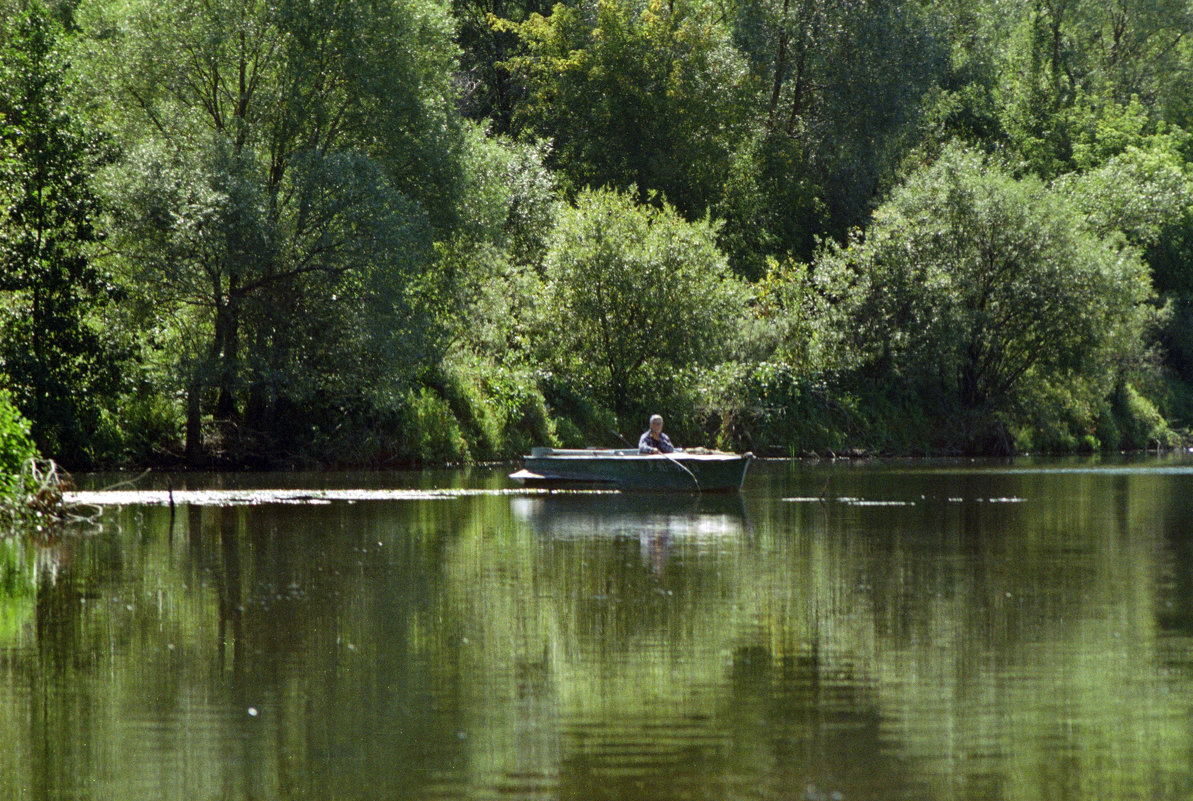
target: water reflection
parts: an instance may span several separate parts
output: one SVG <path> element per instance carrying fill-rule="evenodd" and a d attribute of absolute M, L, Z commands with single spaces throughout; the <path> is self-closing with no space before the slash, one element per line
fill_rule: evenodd
<path fill-rule="evenodd" d="M 1190 541 L 1192 472 L 1184 470 L 1075 470 L 761 465 L 744 496 L 504 495 L 501 475 L 373 477 L 358 487 L 434 490 L 437 495 L 238 506 L 119 506 L 106 512 L 104 534 L 45 546 L 8 541 L 0 549 L 0 799 L 437 799 L 441 798 L 862 799 L 1184 799 L 1193 791 L 1189 715 L 1193 708 L 1193 558 Z M 258 475 L 222 489 L 280 488 Z M 486 490 L 444 495 L 443 488 Z"/>
<path fill-rule="evenodd" d="M 623 539 L 638 542 L 641 560 L 656 573 L 662 573 L 675 546 L 682 543 L 687 550 L 737 546 L 735 540 L 745 535 L 749 527 L 743 498 L 736 493 L 709 495 L 635 493 L 625 494 L 552 494 L 512 497 L 510 507 L 514 518 L 541 537 L 551 540 Z"/>

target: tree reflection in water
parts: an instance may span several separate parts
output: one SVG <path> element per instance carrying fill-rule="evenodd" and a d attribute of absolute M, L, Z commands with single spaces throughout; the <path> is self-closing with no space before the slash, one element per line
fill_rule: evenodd
<path fill-rule="evenodd" d="M 761 465 L 746 496 L 440 494 L 379 500 L 237 506 L 124 507 L 108 511 L 104 532 L 47 549 L 12 544 L 7 553 L 0 635 L 0 798 L 378 798 L 509 797 L 554 798 L 967 799 L 1187 798 L 1190 788 L 1188 709 L 1193 708 L 1189 528 L 1189 473 L 1021 471 L 987 468 L 778 468 Z"/>

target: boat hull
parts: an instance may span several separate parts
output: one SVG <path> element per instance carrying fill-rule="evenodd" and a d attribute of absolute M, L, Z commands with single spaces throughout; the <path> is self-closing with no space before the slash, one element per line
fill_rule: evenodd
<path fill-rule="evenodd" d="M 547 486 L 589 485 L 615 488 L 621 490 L 657 490 L 691 492 L 732 492 L 740 489 L 753 456 L 715 452 L 677 452 L 673 454 L 641 454 L 634 450 L 576 450 L 536 449 L 525 460 L 525 468 L 510 476 L 529 485 Z"/>

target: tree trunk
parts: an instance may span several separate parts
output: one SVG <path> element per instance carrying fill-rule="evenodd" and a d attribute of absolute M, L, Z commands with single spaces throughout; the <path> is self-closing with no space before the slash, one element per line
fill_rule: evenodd
<path fill-rule="evenodd" d="M 215 412 L 216 419 L 226 421 L 236 419 L 235 386 L 238 370 L 238 317 L 235 298 L 231 298 L 217 310 L 215 321 L 214 344 L 214 357 L 218 360 L 217 377 L 218 394 Z"/>
<path fill-rule="evenodd" d="M 34 442 L 43 455 L 47 455 L 48 445 L 46 438 L 45 404 L 47 392 L 45 376 L 44 345 L 42 334 L 45 330 L 45 323 L 43 319 L 40 288 L 35 286 L 32 293 L 32 307 L 31 311 L 33 363 L 32 376 L 33 391 L 30 430 Z"/>
<path fill-rule="evenodd" d="M 781 95 L 784 73 L 786 69 L 787 51 L 789 36 L 786 25 L 790 0 L 784 0 L 781 22 L 781 28 L 779 32 L 779 44 L 771 97 L 769 108 L 767 130 L 772 131 L 774 127 L 774 119 Z"/>
<path fill-rule="evenodd" d="M 267 388 L 259 381 L 253 381 L 249 387 L 243 413 L 243 417 L 246 427 L 266 436 L 271 436 L 275 433 L 270 425 L 274 416 L 268 396 Z"/>
<path fill-rule="evenodd" d="M 200 403 L 202 387 L 201 382 L 196 378 L 189 383 L 187 390 L 187 405 L 185 439 L 185 460 L 191 466 L 199 466 L 203 461 L 201 430 L 201 407 Z"/>
<path fill-rule="evenodd" d="M 801 41 L 795 65 L 794 86 L 790 114 L 786 129 L 789 135 L 793 134 L 800 116 L 804 110 L 802 101 L 805 90 L 806 77 L 805 70 L 807 51 L 806 43 Z"/>

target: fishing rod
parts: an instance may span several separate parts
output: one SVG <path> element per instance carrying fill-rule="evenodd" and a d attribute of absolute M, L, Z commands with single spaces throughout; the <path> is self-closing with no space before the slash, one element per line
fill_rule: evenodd
<path fill-rule="evenodd" d="M 700 485 L 698 480 L 692 471 L 671 455 L 671 454 L 660 451 L 658 452 L 662 455 L 690 476 L 696 487 L 697 492 L 701 491 Z"/>

